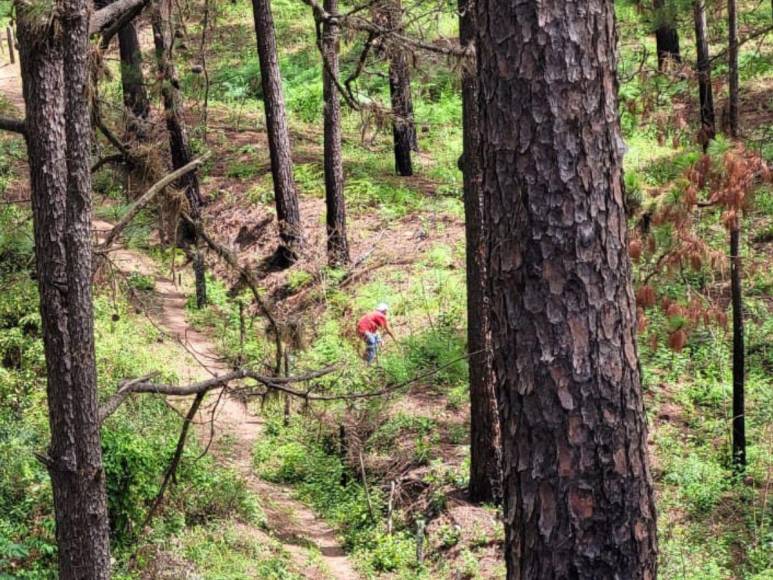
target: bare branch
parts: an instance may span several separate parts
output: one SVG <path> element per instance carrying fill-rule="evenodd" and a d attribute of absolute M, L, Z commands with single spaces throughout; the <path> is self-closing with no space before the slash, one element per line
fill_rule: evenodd
<path fill-rule="evenodd" d="M 287 377 L 277 377 L 262 375 L 250 369 L 243 368 L 202 381 L 181 386 L 166 384 L 153 383 L 149 377 L 144 377 L 124 383 L 115 394 L 108 399 L 100 408 L 99 414 L 100 424 L 116 410 L 131 393 L 152 393 L 170 396 L 188 396 L 202 394 L 219 387 L 225 387 L 231 382 L 248 378 L 260 383 L 269 389 L 278 390 L 305 399 L 311 399 L 328 400 L 320 395 L 314 395 L 307 391 L 299 391 L 286 386 L 293 383 L 308 381 L 331 373 L 338 369 L 339 365 L 333 365 L 322 369 L 304 374 Z"/>
<path fill-rule="evenodd" d="M 96 251 L 102 252 L 106 251 L 118 237 L 129 223 L 133 220 L 140 211 L 155 199 L 155 197 L 169 185 L 184 175 L 194 170 L 203 163 L 211 156 L 211 152 L 208 152 L 180 168 L 168 174 L 163 178 L 154 184 L 133 204 L 122 218 L 110 231 L 104 241 Z"/>
<path fill-rule="evenodd" d="M 118 0 L 95 12 L 94 12 L 90 21 L 89 31 L 90 35 L 99 34 L 106 34 L 108 31 L 114 34 L 141 12 L 149 2 L 149 0 Z"/>
<path fill-rule="evenodd" d="M 161 504 L 165 492 L 170 481 L 174 480 L 177 468 L 182 457 L 189 427 L 195 416 L 203 400 L 205 393 L 199 393 L 196 396 L 184 420 L 174 455 L 165 473 L 164 478 L 154 501 L 146 516 L 141 529 L 145 529 L 150 523 Z"/>
<path fill-rule="evenodd" d="M 105 165 L 113 163 L 119 164 L 125 161 L 124 155 L 120 153 L 104 156 L 94 163 L 91 167 L 91 172 L 94 173 L 100 169 Z"/>
<path fill-rule="evenodd" d="M 449 41 L 447 46 L 443 46 L 425 42 L 404 35 L 392 29 L 383 27 L 352 13 L 340 16 L 336 16 L 329 13 L 315 0 L 300 0 L 314 10 L 315 18 L 352 29 L 375 34 L 379 36 L 389 37 L 393 41 L 404 46 L 440 54 L 461 57 L 466 57 L 470 55 L 470 47 L 465 48 Z"/>
<path fill-rule="evenodd" d="M 26 135 L 26 127 L 24 119 L 16 119 L 4 117 L 0 117 L 0 130 L 12 132 L 24 135 Z"/>
<path fill-rule="evenodd" d="M 259 282 L 253 272 L 249 269 L 239 264 L 237 256 L 231 252 L 228 248 L 217 242 L 204 230 L 203 225 L 195 223 L 190 216 L 183 212 L 182 216 L 191 224 L 198 229 L 198 233 L 208 246 L 230 266 L 239 273 L 241 279 L 250 289 L 256 302 L 264 315 L 268 320 L 274 335 L 276 351 L 277 369 L 277 373 L 281 364 L 283 347 L 280 326 L 271 306 L 261 294 L 259 288 Z"/>

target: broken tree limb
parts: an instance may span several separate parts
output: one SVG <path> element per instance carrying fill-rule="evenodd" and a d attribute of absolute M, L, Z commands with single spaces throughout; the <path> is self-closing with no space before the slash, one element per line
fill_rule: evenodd
<path fill-rule="evenodd" d="M 17 119 L 4 117 L 0 117 L 0 130 L 26 135 L 26 125 L 24 119 Z"/>
<path fill-rule="evenodd" d="M 94 173 L 100 169 L 104 166 L 110 164 L 122 164 L 126 161 L 122 154 L 118 153 L 119 154 L 114 154 L 103 157 L 96 161 L 91 167 L 91 173 Z"/>
<path fill-rule="evenodd" d="M 319 370 L 300 375 L 285 377 L 265 376 L 245 367 L 213 378 L 181 386 L 155 383 L 146 378 L 137 379 L 124 383 L 99 409 L 100 424 L 115 411 L 132 393 L 151 393 L 169 396 L 189 396 L 207 392 L 216 388 L 226 386 L 231 382 L 248 378 L 253 380 L 269 389 L 281 391 L 304 399 L 333 400 L 326 396 L 313 394 L 308 391 L 300 391 L 286 386 L 294 383 L 307 381 L 327 375 L 338 369 L 339 365 L 332 365 Z"/>
<path fill-rule="evenodd" d="M 107 251 L 114 242 L 131 221 L 135 218 L 138 213 L 154 200 L 157 195 L 164 190 L 167 186 L 176 181 L 184 175 L 194 170 L 201 165 L 211 156 L 211 152 L 208 152 L 180 168 L 168 174 L 154 184 L 133 204 L 122 218 L 109 232 L 102 243 L 96 251 L 101 252 Z"/>
<path fill-rule="evenodd" d="M 183 218 L 193 225 L 198 228 L 198 233 L 207 245 L 230 266 L 238 272 L 242 281 L 249 287 L 257 305 L 268 321 L 275 336 L 276 359 L 275 372 L 279 372 L 283 358 L 283 349 L 281 329 L 273 310 L 267 300 L 261 295 L 257 278 L 251 270 L 239 264 L 237 256 L 226 247 L 213 239 L 204 229 L 202 224 L 195 222 L 188 214 L 182 213 Z"/>
<path fill-rule="evenodd" d="M 107 400 L 104 404 L 100 406 L 99 413 L 99 422 L 100 426 L 111 414 L 115 412 L 120 405 L 130 393 L 128 390 L 132 385 L 142 383 L 150 380 L 155 374 L 150 374 L 125 382 L 121 385 L 117 393 Z"/>
<path fill-rule="evenodd" d="M 109 30 L 114 30 L 116 32 L 124 25 L 140 13 L 149 2 L 149 0 L 118 0 L 94 12 L 89 23 L 89 35 L 102 34 Z"/>
<path fill-rule="evenodd" d="M 190 425 L 193 421 L 206 393 L 199 393 L 196 396 L 184 420 L 183 424 L 174 455 L 165 473 L 163 481 L 155 498 L 153 503 L 146 516 L 141 529 L 145 529 L 151 522 L 154 516 L 161 504 L 165 492 L 170 482 L 174 480 L 177 468 L 182 457 Z"/>

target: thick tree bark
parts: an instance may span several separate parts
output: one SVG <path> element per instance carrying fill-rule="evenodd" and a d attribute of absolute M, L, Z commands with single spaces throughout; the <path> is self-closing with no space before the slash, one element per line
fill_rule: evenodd
<path fill-rule="evenodd" d="M 737 472 L 743 472 L 746 466 L 745 408 L 745 379 L 744 326 L 743 303 L 741 281 L 740 234 L 740 224 L 736 222 L 731 230 L 730 239 L 731 281 L 731 292 L 733 339 L 732 372 L 733 378 L 733 400 L 732 439 L 733 464 Z"/>
<path fill-rule="evenodd" d="M 326 21 L 323 26 L 322 40 L 324 53 L 327 64 L 324 71 L 323 86 L 324 110 L 324 164 L 326 199 L 327 245 L 328 263 L 331 267 L 344 266 L 350 262 L 347 238 L 344 190 L 343 158 L 341 144 L 341 116 L 339 99 L 335 79 L 339 73 L 338 58 L 338 40 L 339 32 L 337 24 Z M 337 14 L 337 0 L 324 0 L 324 9 L 331 14 Z"/>
<path fill-rule="evenodd" d="M 738 51 L 737 20 L 737 5 L 736 0 L 728 0 L 728 35 L 729 39 L 728 50 L 728 64 L 729 68 L 728 72 L 729 88 L 729 131 L 731 136 L 735 138 L 739 137 L 739 112 L 738 108 L 739 94 Z"/>
<path fill-rule="evenodd" d="M 47 16 L 18 3 L 17 10 L 24 97 L 27 115 L 27 139 L 40 304 L 47 369 L 47 391 L 51 440 L 46 462 L 52 480 L 59 559 L 59 577 L 66 580 L 108 578 L 110 569 L 108 516 L 99 431 L 93 332 L 91 284 L 90 201 L 90 120 L 85 91 L 88 57 L 88 12 L 85 0 L 68 0 L 62 5 L 61 22 L 47 23 Z"/>
<path fill-rule="evenodd" d="M 392 124 L 396 173 L 402 176 L 409 176 L 413 175 L 411 152 L 418 150 L 411 93 L 411 80 L 408 56 L 404 48 L 393 43 L 389 48 L 389 82 L 392 112 Z M 401 0 L 387 0 L 385 7 L 389 29 L 399 33 L 403 32 Z"/>
<path fill-rule="evenodd" d="M 169 0 L 156 0 L 153 5 L 152 22 L 154 41 L 158 71 L 158 75 L 161 80 L 161 89 L 173 168 L 179 169 L 189 164 L 193 159 L 183 115 L 183 104 L 179 92 L 179 82 L 172 58 L 173 35 L 171 31 L 169 16 L 170 7 Z M 185 174 L 177 184 L 184 190 L 189 207 L 189 214 L 196 225 L 191 227 L 185 220 L 181 220 L 180 225 L 183 246 L 192 248 L 197 304 L 200 309 L 207 303 L 205 268 L 198 229 L 200 224 L 202 201 L 197 171 L 192 171 Z"/>
<path fill-rule="evenodd" d="M 486 263 L 491 310 L 492 345 L 503 441 L 505 552 L 509 579 L 654 579 L 656 575 L 656 521 L 635 335 L 635 304 L 631 283 L 622 182 L 622 142 L 618 118 L 614 8 L 612 0 L 569 3 L 562 1 L 479 0 L 477 9 L 482 190 L 488 240 Z"/>
<path fill-rule="evenodd" d="M 667 3 L 666 0 L 653 0 L 653 7 L 655 12 L 656 26 L 656 49 L 658 61 L 658 70 L 663 71 L 669 61 L 677 62 L 681 62 L 681 58 L 678 31 L 677 31 L 674 11 L 674 7 Z"/>
<path fill-rule="evenodd" d="M 293 264 L 298 258 L 302 243 L 302 229 L 297 191 L 293 176 L 290 139 L 277 54 L 275 31 L 269 0 L 253 0 L 252 2 L 259 60 L 272 174 L 274 185 L 275 201 L 280 232 L 280 246 L 277 252 L 277 264 L 281 266 Z"/>
<path fill-rule="evenodd" d="M 479 502 L 500 502 L 502 498 L 501 477 L 501 444 L 489 328 L 490 299 L 486 296 L 485 255 L 485 235 L 482 215 L 480 148 L 478 116 L 478 89 L 475 60 L 473 56 L 462 65 L 463 139 L 462 169 L 463 173 L 466 231 L 467 307 L 470 396 L 470 428 L 471 452 L 469 493 L 470 499 Z M 475 0 L 460 0 L 460 45 L 465 47 L 476 42 Z"/>
<path fill-rule="evenodd" d="M 697 70 L 699 86 L 701 129 L 701 141 L 706 149 L 708 142 L 716 136 L 715 113 L 711 80 L 711 64 L 707 34 L 707 30 L 705 6 L 705 0 L 694 0 L 693 5 L 697 58 Z"/>

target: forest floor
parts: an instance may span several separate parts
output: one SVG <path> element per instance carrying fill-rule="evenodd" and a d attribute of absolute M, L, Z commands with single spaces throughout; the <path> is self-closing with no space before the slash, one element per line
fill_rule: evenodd
<path fill-rule="evenodd" d="M 295 570 L 305 578 L 319 580 L 330 578 L 345 580 L 358 578 L 333 528 L 317 517 L 309 507 L 291 497 L 293 491 L 284 486 L 262 480 L 256 475 L 253 467 L 252 450 L 262 431 L 261 417 L 250 412 L 244 402 L 228 394 L 219 392 L 208 395 L 194 422 L 198 438 L 206 444 L 217 463 L 236 470 L 257 498 L 265 516 L 268 533 L 279 541 L 293 557 Z M 108 262 L 113 271 L 123 277 L 139 274 L 154 279 L 153 293 L 143 298 L 151 300 L 144 311 L 152 324 L 179 347 L 181 353 L 171 361 L 180 381 L 185 383 L 205 380 L 231 370 L 221 358 L 213 341 L 207 334 L 195 329 L 188 321 L 186 311 L 187 293 L 172 278 L 159 272 L 158 264 L 142 252 L 125 248 L 119 244 L 110 249 Z M 17 113 L 23 114 L 24 105 L 18 64 L 0 66 L 0 92 Z M 96 241 L 100 241 L 114 224 L 94 218 L 92 226 Z M 241 523 L 239 531 L 260 538 L 267 531 Z M 182 412 L 191 398 L 170 398 L 173 405 Z M 164 570 L 165 575 L 174 571 Z"/>
<path fill-rule="evenodd" d="M 324 578 L 349 579 L 358 577 L 348 560 L 334 530 L 316 516 L 307 506 L 290 497 L 291 491 L 285 487 L 264 481 L 255 475 L 253 467 L 252 448 L 261 435 L 262 423 L 260 416 L 252 414 L 244 403 L 226 392 L 222 394 L 218 392 L 207 396 L 194 424 L 200 441 L 205 442 L 217 463 L 235 469 L 244 479 L 249 489 L 255 494 L 266 517 L 269 533 L 282 542 L 295 559 L 296 567 L 307 578 L 314 580 Z M 175 373 L 183 383 L 195 382 L 217 376 L 231 370 L 220 357 L 211 338 L 191 326 L 186 317 L 187 294 L 169 277 L 159 273 L 157 263 L 140 252 L 118 246 L 109 253 L 110 265 L 123 276 L 135 274 L 152 277 L 155 283 L 145 312 L 161 331 L 185 351 L 172 361 Z M 111 228 L 113 224 L 95 219 L 92 224 L 98 241 Z M 173 404 L 183 412 L 190 398 L 174 398 Z M 253 527 L 249 533 L 261 535 L 264 531 Z"/>

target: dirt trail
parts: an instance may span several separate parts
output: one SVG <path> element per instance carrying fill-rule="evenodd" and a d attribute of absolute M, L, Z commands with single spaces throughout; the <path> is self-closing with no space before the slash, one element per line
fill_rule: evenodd
<path fill-rule="evenodd" d="M 314 580 L 329 578 L 348 580 L 358 578 L 332 528 L 316 517 L 308 507 L 292 498 L 290 490 L 264 481 L 256 476 L 252 467 L 252 449 L 262 430 L 260 418 L 251 414 L 241 401 L 225 396 L 217 404 L 214 419 L 214 438 L 210 450 L 217 462 L 235 469 L 243 476 L 248 486 L 258 497 L 267 519 L 269 530 L 293 556 L 297 568 L 307 578 Z M 182 356 L 177 359 L 181 364 L 177 370 L 181 381 L 201 380 L 230 370 L 218 357 L 215 346 L 208 336 L 192 328 L 187 321 L 185 311 L 187 297 L 170 278 L 160 275 L 156 266 L 147 255 L 117 246 L 109 255 L 114 267 L 125 274 L 138 273 L 153 277 L 155 281 L 154 296 L 157 307 L 152 316 L 155 322 L 164 332 L 178 341 L 200 364 L 188 364 L 192 356 Z M 18 62 L 14 65 L 0 63 L 0 95 L 23 115 L 24 106 Z M 203 441 L 208 441 L 210 434 L 210 417 L 217 396 L 212 396 L 201 412 L 197 425 L 198 434 Z M 93 220 L 93 227 L 97 239 L 113 226 L 105 221 Z M 182 408 L 187 407 L 184 401 L 179 401 Z"/>
<path fill-rule="evenodd" d="M 217 396 L 213 395 L 203 407 L 196 425 L 201 441 L 209 441 L 211 412 L 215 407 L 214 437 L 211 447 L 212 454 L 219 463 L 235 469 L 244 477 L 249 487 L 257 496 L 266 515 L 270 531 L 296 559 L 305 576 L 310 579 L 333 578 L 346 580 L 358 577 L 350 563 L 333 529 L 315 516 L 309 508 L 292 498 L 288 489 L 262 480 L 255 475 L 252 465 L 252 448 L 262 431 L 261 418 L 250 413 L 244 403 L 228 396 L 222 397 L 215 408 Z M 119 247 L 109 253 L 113 266 L 124 274 L 138 273 L 155 279 L 154 291 L 155 309 L 151 315 L 155 322 L 164 332 L 177 341 L 198 361 L 198 365 L 184 364 L 191 357 L 179 357 L 183 364 L 177 370 L 181 381 L 202 380 L 231 370 L 218 356 L 215 346 L 208 336 L 192 328 L 187 322 L 185 311 L 187 296 L 168 278 L 158 274 L 158 269 L 149 257 L 138 252 Z M 97 238 L 112 227 L 109 223 L 94 219 L 93 225 Z"/>

